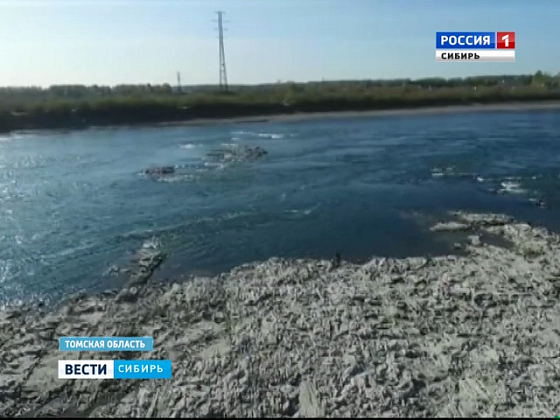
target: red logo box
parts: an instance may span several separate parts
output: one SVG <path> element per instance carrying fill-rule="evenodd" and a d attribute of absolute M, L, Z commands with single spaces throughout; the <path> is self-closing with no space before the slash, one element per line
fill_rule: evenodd
<path fill-rule="evenodd" d="M 515 32 L 497 32 L 496 35 L 496 48 L 499 49 L 515 49 Z"/>

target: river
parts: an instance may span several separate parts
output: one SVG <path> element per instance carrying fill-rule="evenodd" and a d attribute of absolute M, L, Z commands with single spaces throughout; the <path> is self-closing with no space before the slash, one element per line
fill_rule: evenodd
<path fill-rule="evenodd" d="M 452 252 L 454 239 L 429 233 L 429 223 L 451 210 L 502 212 L 560 231 L 560 110 L 542 110 L 424 115 L 367 116 L 354 118 L 142 128 L 109 128 L 62 132 L 21 132 L 0 136 L 0 304 L 32 300 L 57 301 L 66 294 L 80 291 L 95 292 L 122 286 L 124 280 L 106 273 L 110 266 L 124 264 L 139 247 L 153 242 L 167 254 L 167 259 L 154 278 L 162 281 L 192 274 L 212 275 L 243 263 L 275 257 L 331 257 L 339 251 L 344 259 L 362 259 L 373 255 L 398 257 Z M 233 144 L 264 147 L 269 153 L 254 161 L 224 163 L 209 161 L 207 153 Z M 176 166 L 177 173 L 155 179 L 140 173 L 152 166 Z M 531 199 L 546 202 L 546 208 L 537 207 Z"/>

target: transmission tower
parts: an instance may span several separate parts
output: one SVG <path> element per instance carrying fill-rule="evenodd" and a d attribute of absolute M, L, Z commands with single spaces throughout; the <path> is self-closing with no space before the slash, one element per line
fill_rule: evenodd
<path fill-rule="evenodd" d="M 220 90 L 227 91 L 228 89 L 226 66 L 225 53 L 223 37 L 223 22 L 222 17 L 225 12 L 219 11 L 215 13 L 217 13 L 218 17 L 219 44 L 219 80 Z"/>

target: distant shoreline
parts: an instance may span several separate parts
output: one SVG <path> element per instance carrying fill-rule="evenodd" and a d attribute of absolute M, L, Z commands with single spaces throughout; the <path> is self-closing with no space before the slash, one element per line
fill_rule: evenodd
<path fill-rule="evenodd" d="M 260 123 L 290 121 L 299 121 L 328 118 L 354 118 L 374 116 L 398 116 L 432 114 L 449 114 L 469 112 L 479 112 L 488 111 L 492 112 L 507 111 L 512 111 L 560 109 L 560 101 L 553 101 L 525 102 L 514 102 L 494 104 L 455 105 L 435 107 L 435 106 L 415 108 L 379 110 L 349 111 L 305 112 L 286 114 L 281 114 L 261 116 L 226 118 L 219 118 L 197 119 L 173 122 L 165 122 L 153 124 L 148 124 L 148 126 L 170 126 L 193 125 L 206 125 L 230 123 Z"/>
<path fill-rule="evenodd" d="M 259 123 L 299 121 L 335 118 L 333 119 L 350 118 L 419 115 L 452 114 L 475 112 L 528 111 L 560 109 L 560 100 L 541 100 L 536 102 L 521 101 L 487 104 L 454 105 L 438 106 L 424 106 L 413 108 L 408 108 L 347 111 L 333 111 L 282 113 L 265 115 L 253 115 L 225 118 L 220 117 L 212 118 L 197 118 L 173 121 L 128 123 L 118 124 L 110 123 L 104 124 L 100 123 L 80 125 L 68 124 L 68 126 L 52 127 L 35 126 L 18 128 L 7 130 L 0 129 L 0 133 L 5 134 L 34 131 L 80 130 L 93 128 L 130 127 L 166 127 L 229 124 L 236 123 Z"/>

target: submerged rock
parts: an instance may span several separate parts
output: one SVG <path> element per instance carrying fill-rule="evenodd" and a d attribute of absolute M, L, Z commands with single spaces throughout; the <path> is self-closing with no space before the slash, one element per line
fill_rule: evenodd
<path fill-rule="evenodd" d="M 105 271 L 104 275 L 109 276 L 126 275 L 129 279 L 129 286 L 145 283 L 149 281 L 155 271 L 163 262 L 165 258 L 165 254 L 159 249 L 159 245 L 156 241 L 152 240 L 144 243 L 142 247 L 133 255 L 128 266 L 124 267 L 120 267 L 116 265 L 112 265 Z"/>
<path fill-rule="evenodd" d="M 482 244 L 480 235 L 471 235 L 469 237 L 468 235 L 468 240 L 472 246 L 481 246 Z"/>
<path fill-rule="evenodd" d="M 233 144 L 224 146 L 220 149 L 211 151 L 206 154 L 204 165 L 210 164 L 220 166 L 223 164 L 252 161 L 261 158 L 269 152 L 258 146 L 255 147 Z M 189 181 L 197 178 L 195 174 L 189 172 L 189 167 L 184 167 L 180 166 L 165 166 L 148 168 L 143 170 L 142 174 L 146 175 L 154 180 L 164 182 L 172 182 L 182 180 Z"/>
<path fill-rule="evenodd" d="M 546 202 L 542 199 L 534 198 L 530 198 L 529 201 L 530 202 L 537 207 L 542 208 L 547 208 L 547 206 Z"/>
<path fill-rule="evenodd" d="M 440 222 L 429 229 L 435 232 L 445 232 L 466 231 L 471 228 L 470 225 L 453 221 L 446 222 Z"/>
<path fill-rule="evenodd" d="M 242 145 L 227 145 L 220 149 L 211 151 L 207 153 L 207 157 L 212 160 L 224 163 L 231 162 L 238 162 L 255 160 L 264 156 L 269 153 L 266 150 L 259 146 L 253 147 Z"/>
<path fill-rule="evenodd" d="M 151 175 L 166 175 L 175 173 L 175 168 L 172 166 L 164 166 L 162 167 L 158 167 L 148 168 L 143 171 L 144 174 Z"/>

